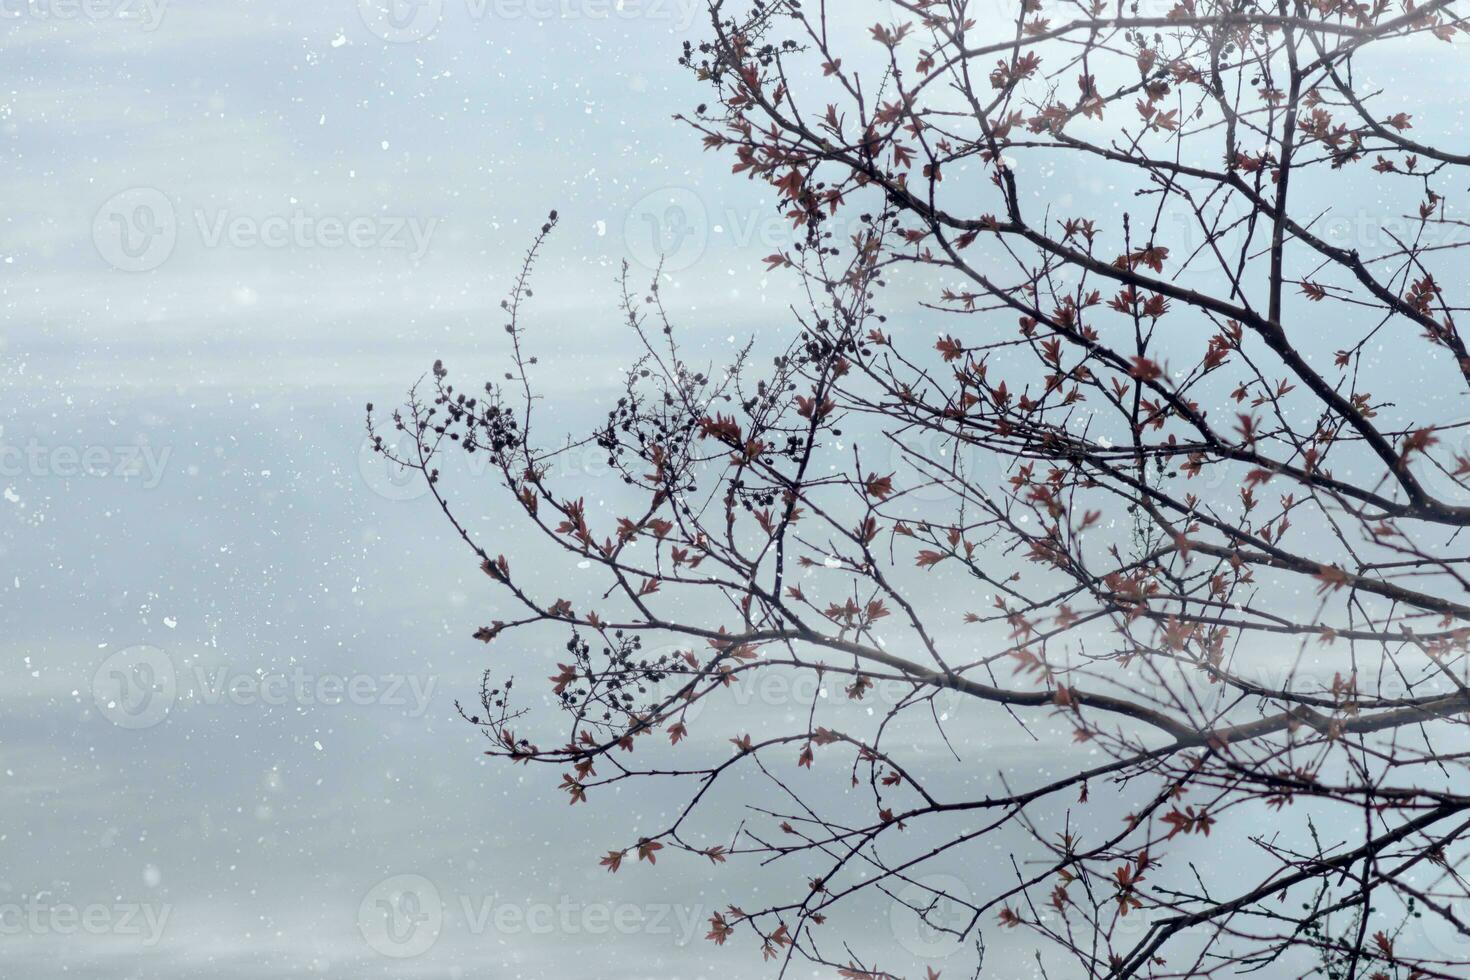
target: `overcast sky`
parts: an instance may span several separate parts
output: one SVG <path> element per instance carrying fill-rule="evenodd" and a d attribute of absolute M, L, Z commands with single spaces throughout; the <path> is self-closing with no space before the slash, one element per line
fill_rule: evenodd
<path fill-rule="evenodd" d="M 609 793 L 600 812 L 571 811 L 550 783 L 486 761 L 452 704 L 475 697 L 487 652 L 468 635 L 497 614 L 493 596 L 426 500 L 362 452 L 362 403 L 392 401 L 438 356 L 473 376 L 493 371 L 501 354 L 498 303 L 531 236 L 552 207 L 564 217 L 536 285 L 546 380 L 573 426 L 613 390 L 628 350 L 615 310 L 622 261 L 642 280 L 663 254 L 667 295 L 714 357 L 772 321 L 782 307 L 758 260 L 786 239 L 759 193 L 669 117 L 704 97 L 674 61 L 694 26 L 688 0 L 654 0 L 619 11 L 604 3 L 432 3 L 399 27 L 355 3 L 179 2 L 153 7 L 119 2 L 92 8 L 5 5 L 0 25 L 0 143 L 9 182 L 0 224 L 0 382 L 6 389 L 0 482 L 0 682 L 0 959 L 20 975 L 95 978 L 765 976 L 754 949 L 713 951 L 703 938 L 710 912 L 739 897 L 740 871 L 707 888 L 705 868 L 671 865 L 665 874 L 607 876 L 595 858 L 634 833 L 640 822 Z M 382 906 L 431 916 L 384 934 Z M 113 696 L 151 678 L 157 698 L 118 704 Z M 601 469 L 569 473 L 595 493 Z"/>
<path fill-rule="evenodd" d="M 676 61 L 682 40 L 699 34 L 696 0 L 445 0 L 385 13 L 371 0 L 97 0 L 0 3 L 0 154 L 8 182 L 0 222 L 0 495 L 0 973 L 105 980 L 427 977 L 767 977 L 752 944 L 716 950 L 703 940 L 709 914 L 759 885 L 746 872 L 671 861 L 657 873 L 604 874 L 595 859 L 677 800 L 644 792 L 572 810 L 550 780 L 486 761 L 453 702 L 474 700 L 488 653 L 469 634 L 496 616 L 496 599 L 427 499 L 363 452 L 362 403 L 392 401 L 439 356 L 470 378 L 494 376 L 501 353 L 498 304 L 533 233 L 553 207 L 564 219 L 542 263 L 533 310 L 546 383 L 570 429 L 607 403 L 629 349 L 615 310 L 623 261 L 642 279 L 663 255 L 666 296 L 696 346 L 712 359 L 784 324 L 793 282 L 768 278 L 761 258 L 789 239 L 763 193 L 669 117 L 707 97 Z M 1046 771 L 1048 753 L 1005 725 L 951 773 L 949 787 L 978 793 L 1024 747 L 1028 772 Z M 865 935 L 912 962 L 945 966 L 954 950 L 876 903 L 856 910 Z M 1057 191 L 1117 206 L 1096 176 L 1056 174 Z M 595 458 L 568 473 L 592 498 L 609 491 Z M 1014 966 L 1007 978 L 1030 975 L 1025 951 L 988 936 Z M 528 657 L 534 679 L 556 651 L 526 648 L 496 655 Z M 801 694 L 774 693 L 775 717 L 802 712 Z M 383 908 L 423 914 L 402 931 L 384 925 Z M 155 685 L 146 703 L 116 696 L 143 677 Z M 986 883 L 959 866 L 945 870 L 978 892 Z M 853 0 L 852 23 L 872 20 L 870 4 Z"/>

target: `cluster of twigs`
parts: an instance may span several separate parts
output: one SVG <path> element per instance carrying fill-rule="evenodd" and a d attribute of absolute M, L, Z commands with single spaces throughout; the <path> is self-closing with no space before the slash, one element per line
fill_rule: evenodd
<path fill-rule="evenodd" d="M 713 916 L 713 943 L 749 938 L 782 972 L 802 958 L 857 978 L 914 975 L 914 964 L 878 964 L 828 917 L 851 898 L 878 892 L 966 942 L 1032 934 L 1036 969 L 1054 977 L 1326 976 L 1367 980 L 1464 977 L 1470 955 L 1470 897 L 1463 874 L 1470 820 L 1467 559 L 1458 534 L 1470 521 L 1465 423 L 1446 408 L 1470 381 L 1451 285 L 1460 281 L 1451 199 L 1470 157 L 1432 146 L 1433 128 L 1354 81 L 1381 58 L 1410 57 L 1465 33 L 1453 4 L 1187 0 L 1157 12 L 1022 0 L 1001 10 L 959 0 L 888 0 L 888 16 L 859 36 L 830 20 L 826 2 L 774 0 L 740 9 L 712 2 L 709 37 L 681 59 L 715 95 L 686 120 L 741 173 L 772 185 L 799 236 L 767 261 L 806 285 L 785 349 L 765 368 L 748 349 L 732 364 L 700 369 L 682 353 L 655 286 L 640 299 L 624 278 L 623 318 L 644 349 L 606 423 L 580 441 L 542 444 L 523 308 L 542 230 L 505 305 L 512 366 L 506 382 L 460 392 L 442 367 L 392 418 L 413 450 L 381 449 L 426 476 L 443 511 L 520 614 L 480 629 L 486 643 L 527 626 L 563 630 L 566 656 L 549 682 L 569 727 L 550 744 L 494 672 L 469 720 L 485 729 L 494 755 L 554 767 L 574 804 L 613 784 L 649 779 L 686 782 L 688 806 L 602 859 L 609 869 L 674 853 L 795 868 L 787 901 Z M 487 454 L 523 524 L 543 536 L 540 549 L 505 556 L 476 538 L 439 480 L 438 457 L 447 451 Z M 734 724 L 695 709 L 766 673 L 814 675 L 835 696 L 804 711 L 801 724 L 748 705 Z M 952 775 L 1008 725 L 1034 738 L 1041 763 L 1012 767 L 996 792 L 966 792 Z M 619 508 L 599 512 L 549 477 L 558 454 L 597 446 L 619 481 Z M 1110 214 L 1067 214 L 1056 173 L 1104 172 L 1123 198 Z M 953 320 L 937 342 L 886 316 L 894 281 L 928 292 L 922 315 Z M 772 793 L 732 813 L 715 787 L 753 775 Z M 523 570 L 555 564 L 575 570 L 576 595 L 547 594 Z M 1333 242 L 1319 204 L 1326 197 L 1374 232 Z M 931 875 L 977 869 L 963 895 Z M 824 768 L 862 792 L 832 793 Z"/>

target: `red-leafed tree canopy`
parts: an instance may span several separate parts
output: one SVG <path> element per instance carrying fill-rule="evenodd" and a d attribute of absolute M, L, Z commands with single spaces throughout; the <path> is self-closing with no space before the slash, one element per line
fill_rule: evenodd
<path fill-rule="evenodd" d="M 606 786 L 659 781 L 687 801 L 600 858 L 610 872 L 707 861 L 711 895 L 737 861 L 764 868 L 760 901 L 730 893 L 707 938 L 765 956 L 780 975 L 921 976 L 1451 978 L 1470 970 L 1467 631 L 1470 627 L 1470 453 L 1463 410 L 1470 360 L 1457 321 L 1464 268 L 1456 207 L 1470 153 L 1458 112 L 1418 113 L 1434 77 L 1412 65 L 1445 57 L 1466 31 L 1453 3 L 1186 0 L 1167 5 L 888 0 L 869 29 L 818 0 L 711 4 L 709 33 L 680 60 L 712 96 L 683 120 L 745 177 L 767 183 L 799 235 L 766 262 L 805 289 L 775 356 L 700 366 L 681 348 L 657 292 L 624 287 L 624 321 L 643 349 L 606 421 L 581 439 L 547 439 L 525 308 L 547 222 L 505 303 L 511 362 L 505 381 L 461 391 L 441 364 L 392 417 L 412 451 L 379 447 L 422 474 L 512 615 L 478 630 L 494 656 L 512 630 L 555 640 L 563 652 L 545 690 L 513 699 L 514 660 L 495 665 L 468 720 L 486 733 L 490 754 L 549 770 L 573 803 L 596 809 Z M 492 505 L 541 541 L 517 552 L 480 538 L 467 506 L 438 474 L 444 453 L 484 454 L 504 492 Z M 968 959 L 901 961 L 863 925 L 875 894 L 958 940 Z M 557 486 L 557 456 L 595 445 L 618 479 L 599 505 Z M 796 712 L 733 696 L 768 676 L 808 677 L 823 694 Z"/>

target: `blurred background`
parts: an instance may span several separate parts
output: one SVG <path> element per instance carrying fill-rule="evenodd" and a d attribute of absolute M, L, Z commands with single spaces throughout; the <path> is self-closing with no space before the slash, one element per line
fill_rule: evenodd
<path fill-rule="evenodd" d="M 499 303 L 548 211 L 562 215 L 537 272 L 529 318 L 549 409 L 571 431 L 598 417 L 618 391 L 631 346 L 617 311 L 623 263 L 640 290 L 663 261 L 662 294 L 692 351 L 716 365 L 748 340 L 784 336 L 799 283 L 767 272 L 762 258 L 795 240 L 769 197 L 673 118 L 709 95 L 675 59 L 706 25 L 700 0 L 321 0 L 6 0 L 0 3 L 0 151 L 8 181 L 0 235 L 0 889 L 0 973 L 90 980 L 423 977 L 755 978 L 775 975 L 749 941 L 718 949 L 704 940 L 709 914 L 764 887 L 749 868 L 672 861 L 608 876 L 596 860 L 682 798 L 610 793 L 573 810 L 546 774 L 487 762 L 454 702 L 474 703 L 490 658 L 520 662 L 531 682 L 552 671 L 559 645 L 488 650 L 470 636 L 498 614 L 497 597 L 420 486 L 366 450 L 363 405 L 393 405 L 437 357 L 469 383 L 500 375 L 505 351 Z M 917 963 L 969 977 L 975 956 L 876 902 L 857 911 L 865 939 L 890 947 L 902 973 Z M 1044 772 L 1050 750 L 1001 725 L 950 777 L 981 792 L 1000 765 Z M 743 691 L 731 705 L 802 716 L 817 690 Z M 1055 174 L 1058 196 L 1116 209 L 1113 189 L 1091 174 Z M 565 464 L 591 503 L 616 491 L 595 452 Z M 1029 954 L 987 934 L 1003 977 L 1032 976 Z M 517 547 L 487 491 L 476 519 Z M 858 1 L 834 14 L 859 31 L 877 5 Z M 979 892 L 975 868 L 944 871 Z M 457 473 L 471 505 L 477 473 Z M 933 331 L 911 317 L 894 330 Z"/>

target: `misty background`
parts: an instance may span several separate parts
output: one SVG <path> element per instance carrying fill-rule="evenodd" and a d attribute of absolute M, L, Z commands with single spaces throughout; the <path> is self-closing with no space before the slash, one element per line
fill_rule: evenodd
<path fill-rule="evenodd" d="M 8 180 L 0 229 L 0 815 L 0 961 L 16 974 L 93 980 L 420 977 L 756 978 L 774 975 L 746 936 L 718 949 L 704 940 L 709 914 L 766 887 L 750 868 L 674 860 L 609 876 L 596 859 L 683 799 L 673 788 L 606 793 L 574 809 L 547 774 L 487 761 L 454 701 L 473 703 L 490 660 L 519 661 L 533 687 L 562 650 L 517 637 L 492 653 L 470 635 L 497 616 L 499 599 L 420 487 L 366 451 L 363 404 L 392 405 L 437 357 L 469 383 L 500 375 L 504 348 L 498 305 L 547 211 L 562 215 L 537 272 L 529 317 L 550 412 L 575 431 L 615 400 L 631 347 L 617 310 L 621 265 L 642 282 L 664 261 L 662 293 L 691 349 L 716 364 L 753 337 L 778 342 L 799 284 L 768 272 L 762 258 L 795 240 L 768 195 L 672 118 L 709 95 L 676 61 L 683 41 L 701 37 L 704 13 L 695 0 L 448 0 L 384 7 L 376 1 L 21 0 L 0 4 L 0 150 Z M 972 961 L 973 955 L 875 900 L 854 911 L 865 941 L 888 947 L 897 973 Z M 1050 751 L 1001 719 L 948 778 L 955 791 L 983 792 L 1000 769 L 1044 774 Z M 1107 212 L 1125 205 L 1095 173 L 1055 172 L 1057 199 Z M 988 962 L 1007 978 L 1033 975 L 1028 942 L 987 927 Z M 560 474 L 593 501 L 617 491 L 593 452 Z M 776 718 L 802 716 L 815 691 L 746 691 Z M 1423 111 L 1460 114 L 1449 84 L 1417 92 Z M 858 42 L 877 5 L 857 1 L 836 14 Z M 974 867 L 944 870 L 977 894 L 988 884 Z M 932 338 L 930 321 L 914 314 L 893 329 Z M 488 487 L 478 519 L 498 528 Z M 519 533 L 507 524 L 502 551 L 514 555 Z"/>

